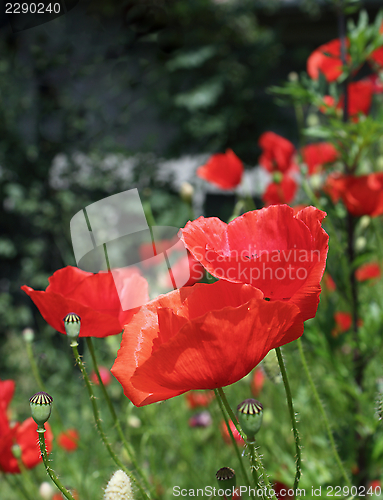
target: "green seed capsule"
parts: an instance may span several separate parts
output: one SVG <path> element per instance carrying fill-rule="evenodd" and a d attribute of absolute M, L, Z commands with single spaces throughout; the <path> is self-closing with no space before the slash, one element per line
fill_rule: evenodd
<path fill-rule="evenodd" d="M 236 480 L 235 471 L 231 468 L 227 467 L 223 467 L 216 472 L 216 477 L 220 489 L 228 490 L 232 490 L 234 492 L 236 485 Z"/>
<path fill-rule="evenodd" d="M 34 420 L 38 426 L 38 431 L 44 432 L 44 424 L 50 417 L 53 399 L 50 395 L 45 392 L 39 392 L 30 398 L 30 404 L 32 416 Z"/>
<path fill-rule="evenodd" d="M 243 430 L 246 434 L 249 441 L 254 441 L 254 437 L 261 427 L 263 415 L 263 408 L 262 404 L 258 401 L 254 399 L 247 399 L 240 403 L 237 408 L 237 412 L 238 420 Z"/>
<path fill-rule="evenodd" d="M 77 341 L 80 332 L 81 324 L 81 319 L 77 314 L 73 313 L 68 313 L 64 319 L 63 318 L 66 333 L 68 337 L 71 341 Z"/>

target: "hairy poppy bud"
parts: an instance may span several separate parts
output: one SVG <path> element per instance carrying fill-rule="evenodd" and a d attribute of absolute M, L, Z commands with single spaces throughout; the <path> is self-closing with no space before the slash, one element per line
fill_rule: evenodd
<path fill-rule="evenodd" d="M 81 324 L 81 319 L 77 314 L 73 313 L 70 313 L 63 319 L 66 333 L 69 338 L 72 342 L 77 342 L 78 337 L 80 332 Z"/>
<path fill-rule="evenodd" d="M 231 490 L 231 494 L 229 495 L 230 499 L 234 493 L 236 485 L 236 480 L 235 471 L 231 468 L 227 467 L 223 467 L 216 472 L 216 477 L 220 489 L 222 488 L 225 492 Z"/>
<path fill-rule="evenodd" d="M 45 432 L 44 423 L 48 420 L 50 416 L 53 399 L 50 395 L 45 392 L 39 392 L 30 398 L 30 406 L 33 419 L 37 423 L 38 427 L 37 432 Z"/>
<path fill-rule="evenodd" d="M 22 332 L 22 335 L 26 343 L 27 342 L 33 342 L 34 338 L 34 333 L 33 329 L 29 328 L 25 328 Z"/>
<path fill-rule="evenodd" d="M 105 490 L 104 496 L 104 500 L 134 500 L 134 498 L 130 480 L 126 473 L 121 470 L 117 470 L 113 475 L 110 480 Z"/>
<path fill-rule="evenodd" d="M 263 415 L 263 408 L 262 404 L 258 401 L 254 399 L 247 399 L 240 403 L 237 408 L 237 412 L 238 420 L 243 430 L 246 434 L 249 441 L 254 441 L 254 437 L 261 427 Z"/>

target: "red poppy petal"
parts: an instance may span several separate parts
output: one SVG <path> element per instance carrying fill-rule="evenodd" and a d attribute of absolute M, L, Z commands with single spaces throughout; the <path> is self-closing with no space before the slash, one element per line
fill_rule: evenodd
<path fill-rule="evenodd" d="M 7 410 L 7 408 L 9 404 L 13 397 L 15 388 L 15 383 L 13 380 L 9 380 L 1 381 L 0 379 L 0 408 Z"/>
<path fill-rule="evenodd" d="M 159 400 L 169 391 L 168 397 L 172 397 L 175 391 L 179 394 L 192 389 L 211 389 L 232 384 L 240 379 L 252 370 L 271 349 L 285 344 L 299 337 L 303 332 L 303 322 L 299 310 L 296 306 L 279 302 L 268 302 L 257 299 L 253 299 L 237 308 L 226 308 L 211 312 L 187 324 L 168 342 L 159 347 L 142 366 L 138 367 L 131 380 L 136 389 L 151 393 L 151 401 Z M 158 391 L 160 399 L 153 399 Z"/>
<path fill-rule="evenodd" d="M 102 313 L 83 305 L 76 301 L 62 296 L 56 293 L 49 293 L 42 291 L 35 291 L 31 288 L 25 285 L 20 288 L 28 294 L 38 308 L 43 317 L 53 328 L 62 333 L 66 333 L 63 320 L 67 314 L 72 312 L 80 316 L 81 320 L 81 327 L 80 336 L 84 337 L 88 336 L 101 337 L 118 334 L 122 331 L 122 326 L 117 317 Z M 132 310 L 127 312 L 133 314 Z"/>
<path fill-rule="evenodd" d="M 46 292 L 53 292 L 58 293 L 62 295 L 67 296 L 85 279 L 93 275 L 93 273 L 87 272 L 80 269 L 76 267 L 70 266 L 65 266 L 67 267 L 58 270 L 48 279 L 49 285 L 46 290 Z"/>

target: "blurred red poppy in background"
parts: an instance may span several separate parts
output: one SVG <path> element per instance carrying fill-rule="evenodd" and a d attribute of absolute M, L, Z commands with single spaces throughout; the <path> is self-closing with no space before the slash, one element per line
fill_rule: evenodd
<path fill-rule="evenodd" d="M 286 205 L 275 205 L 259 210 L 246 213 L 227 224 L 216 218 L 207 218 L 201 217 L 188 223 L 182 231 L 182 238 L 187 248 L 201 263 L 209 273 L 218 278 L 238 283 L 248 283 L 258 288 L 271 300 L 291 301 L 299 306 L 305 320 L 315 316 L 321 291 L 320 282 L 324 271 L 328 248 L 328 236 L 322 228 L 321 223 L 326 214 L 313 207 L 308 207 L 294 215 L 294 210 Z"/>
<path fill-rule="evenodd" d="M 319 72 L 322 72 L 328 82 L 334 81 L 340 76 L 342 72 L 341 49 L 341 43 L 340 39 L 334 39 L 327 43 L 322 45 L 312 52 L 307 61 L 307 72 L 310 77 L 315 80 L 319 78 Z M 346 47 L 350 46 L 348 40 L 346 40 Z M 347 55 L 345 60 L 350 61 L 350 57 Z"/>
<path fill-rule="evenodd" d="M 215 396 L 213 391 L 190 391 L 184 396 L 186 397 L 187 405 L 189 409 L 193 409 L 201 407 L 208 407 L 211 402 Z"/>
<path fill-rule="evenodd" d="M 282 500 L 286 498 L 295 498 L 293 488 L 290 488 L 283 483 L 279 481 L 275 481 L 273 485 L 276 496 L 278 500 Z"/>
<path fill-rule="evenodd" d="M 197 176 L 223 189 L 233 189 L 240 184 L 244 170 L 243 163 L 230 148 L 223 154 L 216 154 L 212 156 L 206 164 L 197 169 Z"/>
<path fill-rule="evenodd" d="M 242 437 L 238 431 L 237 430 L 232 420 L 229 420 L 229 425 L 235 440 L 238 444 L 245 445 L 245 443 Z M 223 421 L 225 420 L 221 421 L 221 433 L 224 440 L 227 444 L 232 444 L 232 441 L 228 430 L 225 421 Z"/>
<path fill-rule="evenodd" d="M 258 367 L 254 370 L 254 372 L 252 377 L 251 388 L 252 394 L 256 397 L 261 393 L 264 383 L 265 376 L 262 368 Z"/>
<path fill-rule="evenodd" d="M 361 216 L 365 215 L 376 216 L 383 214 L 383 172 L 359 176 L 347 175 L 335 173 L 328 176 L 324 189 L 329 195 L 335 204 L 341 199 L 350 213 L 355 216 Z"/>
<path fill-rule="evenodd" d="M 67 429 L 59 434 L 57 439 L 58 441 L 58 445 L 62 448 L 69 452 L 76 450 L 78 447 L 79 435 L 77 430 L 75 429 Z"/>
<path fill-rule="evenodd" d="M 358 122 L 358 114 L 361 113 L 365 115 L 369 113 L 372 101 L 372 97 L 376 86 L 371 79 L 367 78 L 356 82 L 353 82 L 348 85 L 348 114 L 354 122 Z M 341 115 L 344 104 L 344 96 L 341 95 L 338 102 L 331 96 L 324 96 L 323 101 L 325 104 L 331 108 L 335 108 L 338 115 Z M 327 107 L 319 107 L 320 111 L 324 113 L 328 112 Z"/>
<path fill-rule="evenodd" d="M 105 386 L 109 385 L 112 380 L 112 377 L 109 369 L 103 366 L 99 366 L 99 372 L 101 379 L 101 380 L 104 385 Z M 99 385 L 99 381 L 97 375 L 95 371 L 92 371 L 90 378 L 94 384 Z"/>
<path fill-rule="evenodd" d="M 266 206 L 282 204 L 287 204 L 291 202 L 294 198 L 298 187 L 296 182 L 288 175 L 284 174 L 282 178 L 279 182 L 273 182 L 268 185 L 265 191 L 262 196 L 262 200 Z"/>
<path fill-rule="evenodd" d="M 372 263 L 367 263 L 360 266 L 355 272 L 355 276 L 358 281 L 361 282 L 371 279 L 378 278 L 381 276 L 381 270 L 379 264 L 376 262 L 370 262 Z"/>
<path fill-rule="evenodd" d="M 322 143 L 310 144 L 302 147 L 302 157 L 303 161 L 307 164 L 308 170 L 308 174 L 310 175 L 319 171 L 326 164 L 331 163 L 337 160 L 339 156 L 339 153 L 331 143 L 321 142 Z"/>
<path fill-rule="evenodd" d="M 191 390 L 212 389 L 232 384 L 242 378 L 254 368 L 271 349 L 294 340 L 303 334 L 303 321 L 298 307 L 291 303 L 264 301 L 262 292 L 248 285 L 218 281 L 212 284 L 197 284 L 192 287 L 182 288 L 161 296 L 142 307 L 124 331 L 120 349 L 111 371 L 123 387 L 125 394 L 137 407 L 170 398 Z"/>
<path fill-rule="evenodd" d="M 273 132 L 269 131 L 262 134 L 257 142 L 263 151 L 258 161 L 260 165 L 270 172 L 285 172 L 291 168 L 297 167 L 294 161 L 295 148 L 293 144 L 288 140 Z"/>
<path fill-rule="evenodd" d="M 138 309 L 122 310 L 119 297 L 112 273 L 102 272 L 95 274 L 70 266 L 57 271 L 48 279 L 49 285 L 45 291 L 36 291 L 25 285 L 20 288 L 27 293 L 33 301 L 46 321 L 56 330 L 65 334 L 64 319 L 68 313 L 74 313 L 81 317 L 81 326 L 80 337 L 103 337 L 120 333 L 124 325 L 129 322 Z M 128 292 L 135 294 L 135 300 L 140 300 L 142 304 L 148 301 L 148 284 L 143 277 L 132 269 L 122 269 L 118 271 L 122 286 Z"/>
<path fill-rule="evenodd" d="M 11 425 L 7 415 L 8 407 L 13 397 L 15 386 L 15 382 L 11 380 L 0 381 L 0 471 L 7 473 L 21 473 L 17 459 L 13 453 L 13 446 L 18 444 L 21 454 L 21 461 L 25 467 L 29 469 L 35 467 L 41 460 L 41 454 L 38 442 L 37 425 L 31 417 L 21 423 L 17 422 Z M 50 427 L 48 423 L 45 424 L 46 431 L 44 435 L 46 444 L 47 452 L 51 452 L 53 436 Z"/>

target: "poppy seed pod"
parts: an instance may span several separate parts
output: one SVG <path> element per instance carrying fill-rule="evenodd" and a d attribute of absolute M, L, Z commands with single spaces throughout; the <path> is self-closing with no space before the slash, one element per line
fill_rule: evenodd
<path fill-rule="evenodd" d="M 65 330 L 67 335 L 71 341 L 77 341 L 80 332 L 81 324 L 81 319 L 77 314 L 73 313 L 68 313 L 63 320 L 64 322 Z"/>
<path fill-rule="evenodd" d="M 50 395 L 45 392 L 39 392 L 30 398 L 30 405 L 32 417 L 38 426 L 37 432 L 45 432 L 44 423 L 48 420 L 50 416 L 53 399 Z"/>
<path fill-rule="evenodd" d="M 225 490 L 231 490 L 234 492 L 236 485 L 236 480 L 235 471 L 231 468 L 227 467 L 223 467 L 216 472 L 216 478 L 218 482 L 219 488 L 223 488 Z"/>
<path fill-rule="evenodd" d="M 238 420 L 243 430 L 246 434 L 249 441 L 254 441 L 254 437 L 261 427 L 263 415 L 263 408 L 262 404 L 258 401 L 254 399 L 247 399 L 240 403 L 237 408 L 237 412 Z"/>

